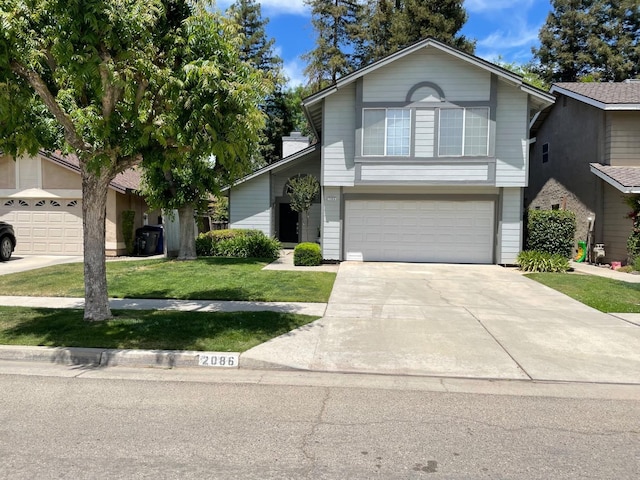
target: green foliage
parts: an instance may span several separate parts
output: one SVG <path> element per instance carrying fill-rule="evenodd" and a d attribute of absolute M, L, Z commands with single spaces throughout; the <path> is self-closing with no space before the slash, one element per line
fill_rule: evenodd
<path fill-rule="evenodd" d="M 294 266 L 319 266 L 322 262 L 322 256 L 320 247 L 317 243 L 305 242 L 297 245 L 294 250 Z"/>
<path fill-rule="evenodd" d="M 548 90 L 550 86 L 540 75 L 535 66 L 531 64 L 518 64 L 514 62 L 505 62 L 500 55 L 497 59 L 493 60 L 493 63 L 522 77 L 525 82 L 542 90 Z"/>
<path fill-rule="evenodd" d="M 122 212 L 122 229 L 127 255 L 131 256 L 134 252 L 134 229 L 135 211 L 130 210 L 126 210 Z"/>
<path fill-rule="evenodd" d="M 633 220 L 632 230 L 627 240 L 627 250 L 629 257 L 633 259 L 637 262 L 640 257 L 640 195 L 632 195 L 624 197 L 626 202 L 632 210 L 629 214 L 629 217 Z"/>
<path fill-rule="evenodd" d="M 636 256 L 633 260 L 632 269 L 635 271 L 640 271 L 640 255 L 638 256 Z"/>
<path fill-rule="evenodd" d="M 290 204 L 293 211 L 297 212 L 305 217 L 307 240 L 309 235 L 309 211 L 320 190 L 320 186 L 318 180 L 312 175 L 300 175 L 290 179 L 287 184 L 286 188 L 286 192 L 290 199 Z"/>
<path fill-rule="evenodd" d="M 267 237 L 261 230 L 229 229 L 224 230 L 216 230 L 200 234 L 196 240 L 196 251 L 198 256 L 236 257 L 237 258 L 277 258 L 281 248 L 279 241 L 273 238 Z"/>
<path fill-rule="evenodd" d="M 528 272 L 544 272 L 561 273 L 566 272 L 570 269 L 570 265 L 566 257 L 558 254 L 552 254 L 544 252 L 534 251 L 522 251 L 517 258 L 517 263 L 521 270 Z"/>
<path fill-rule="evenodd" d="M 229 218 L 229 204 L 228 197 L 224 196 L 218 196 L 209 204 L 209 208 L 212 218 L 214 222 L 228 222 Z"/>
<path fill-rule="evenodd" d="M 576 218 L 573 212 L 566 210 L 529 210 L 528 215 L 527 228 L 526 249 L 553 254 L 558 254 L 568 259 L 572 256 L 576 226 Z"/>
<path fill-rule="evenodd" d="M 305 73 L 309 79 L 309 84 L 314 91 L 319 90 L 350 71 L 364 66 L 426 37 L 431 37 L 472 54 L 476 43 L 458 34 L 468 18 L 462 0 L 341 0 L 328 2 L 320 0 L 305 0 L 312 10 L 312 21 L 317 37 L 315 48 L 302 57 L 308 62 Z"/>
<path fill-rule="evenodd" d="M 540 47 L 532 50 L 538 62 L 539 73 L 547 83 L 580 81 L 587 78 L 597 81 L 620 81 L 638 76 L 640 72 L 640 40 L 637 33 L 640 28 L 640 13 L 637 0 L 552 0 L 552 9 L 539 33 Z"/>

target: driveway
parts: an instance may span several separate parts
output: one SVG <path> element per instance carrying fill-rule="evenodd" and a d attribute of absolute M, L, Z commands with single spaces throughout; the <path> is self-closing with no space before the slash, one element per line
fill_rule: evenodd
<path fill-rule="evenodd" d="M 242 357 L 242 365 L 294 368 L 306 370 L 480 378 L 593 382 L 640 383 L 640 327 L 616 317 L 596 311 L 558 292 L 526 278 L 516 271 L 492 265 L 455 265 L 343 262 L 340 267 L 325 316 L 318 321 L 245 352 Z"/>
<path fill-rule="evenodd" d="M 54 265 L 68 263 L 83 262 L 83 256 L 65 256 L 43 255 L 17 255 L 13 254 L 9 261 L 0 262 L 0 275 L 22 272 Z"/>

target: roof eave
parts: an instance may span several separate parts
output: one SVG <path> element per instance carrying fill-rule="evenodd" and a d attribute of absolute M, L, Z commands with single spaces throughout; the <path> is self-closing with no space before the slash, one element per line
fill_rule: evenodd
<path fill-rule="evenodd" d="M 620 183 L 608 175 L 598 169 L 594 164 L 590 164 L 590 171 L 598 177 L 606 182 L 615 188 L 622 193 L 627 194 L 640 194 L 640 186 L 626 186 Z"/>
<path fill-rule="evenodd" d="M 636 111 L 640 110 L 640 103 L 608 103 L 602 102 L 570 90 L 554 85 L 552 85 L 550 92 L 551 94 L 558 93 L 577 100 L 605 111 Z"/>

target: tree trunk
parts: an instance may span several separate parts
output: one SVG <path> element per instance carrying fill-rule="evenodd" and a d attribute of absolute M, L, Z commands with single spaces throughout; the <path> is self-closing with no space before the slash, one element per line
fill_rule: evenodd
<path fill-rule="evenodd" d="M 189 204 L 178 209 L 180 232 L 180 243 L 178 256 L 178 260 L 192 260 L 197 258 L 195 243 L 196 232 L 195 211 L 193 204 Z"/>
<path fill-rule="evenodd" d="M 81 161 L 83 226 L 84 256 L 84 273 L 85 299 L 84 320 L 89 321 L 101 321 L 113 318 L 109 307 L 106 274 L 105 251 L 105 229 L 107 196 L 109 184 L 112 178 L 108 173 L 103 171 L 99 173 L 88 169 L 86 162 Z"/>

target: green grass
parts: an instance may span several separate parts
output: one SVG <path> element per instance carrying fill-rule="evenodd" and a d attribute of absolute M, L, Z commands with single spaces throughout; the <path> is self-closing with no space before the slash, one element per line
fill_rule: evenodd
<path fill-rule="evenodd" d="M 109 321 L 92 323 L 84 321 L 80 310 L 9 307 L 0 307 L 0 344 L 37 346 L 114 348 L 123 349 L 157 349 L 243 352 L 257 345 L 319 318 L 304 315 L 263 312 L 209 313 L 201 312 L 136 311 L 124 310 L 114 311 L 115 318 Z"/>
<path fill-rule="evenodd" d="M 640 284 L 636 284 L 594 276 L 577 274 L 545 273 L 526 274 L 526 276 L 563 293 L 591 307 L 607 313 L 640 313 Z"/>
<path fill-rule="evenodd" d="M 257 259 L 201 258 L 193 261 L 151 260 L 107 262 L 107 277 L 109 296 L 116 298 L 189 299 L 216 300 L 258 301 L 327 302 L 335 279 L 335 273 L 322 272 L 268 271 L 261 270 L 269 262 Z M 54 266 L 26 272 L 0 276 L 0 291 L 14 295 L 84 297 L 83 265 L 78 263 Z"/>

